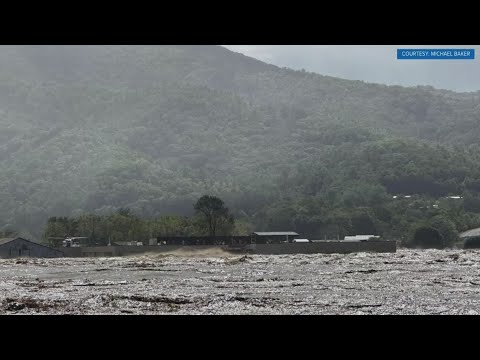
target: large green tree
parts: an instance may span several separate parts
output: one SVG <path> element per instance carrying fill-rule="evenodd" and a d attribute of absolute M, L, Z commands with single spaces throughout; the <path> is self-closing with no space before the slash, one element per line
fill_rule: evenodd
<path fill-rule="evenodd" d="M 208 235 L 213 238 L 218 234 L 218 230 L 223 227 L 233 226 L 234 222 L 233 216 L 229 213 L 229 209 L 225 205 L 223 201 L 219 198 L 214 196 L 205 195 L 200 198 L 197 201 L 194 205 L 194 208 L 196 212 L 202 219 L 205 223 L 207 227 L 208 231 Z"/>

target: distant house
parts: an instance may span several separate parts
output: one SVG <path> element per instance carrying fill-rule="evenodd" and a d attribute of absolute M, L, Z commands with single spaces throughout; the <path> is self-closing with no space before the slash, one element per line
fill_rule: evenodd
<path fill-rule="evenodd" d="M 480 248 L 480 228 L 474 228 L 459 234 L 459 238 L 463 241 L 463 245 L 464 249 L 476 249 Z"/>
<path fill-rule="evenodd" d="M 64 252 L 27 240 L 19 237 L 15 238 L 8 238 L 0 239 L 0 258 L 34 257 L 43 258 L 49 258 L 64 257 Z"/>
<path fill-rule="evenodd" d="M 300 235 L 295 232 L 253 232 L 251 238 L 252 242 L 258 244 L 277 243 L 286 242 L 290 243 L 294 239 Z"/>

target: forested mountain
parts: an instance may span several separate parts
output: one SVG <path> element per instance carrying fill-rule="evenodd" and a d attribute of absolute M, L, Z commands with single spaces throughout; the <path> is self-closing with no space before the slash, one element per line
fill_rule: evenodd
<path fill-rule="evenodd" d="M 480 125 L 480 93 L 457 93 L 425 87 L 409 88 L 364 83 L 276 67 L 230 51 L 220 46 L 0 46 L 0 231 L 14 228 L 25 235 L 39 240 L 48 218 L 54 216 L 77 216 L 84 213 L 109 214 L 126 207 L 139 216 L 192 215 L 194 201 L 205 193 L 221 197 L 239 221 L 255 229 L 296 230 L 310 237 L 335 237 L 352 233 L 373 232 L 392 237 L 406 237 L 419 224 L 441 221 L 455 233 L 480 224 Z M 462 199 L 444 199 L 454 195 Z"/>

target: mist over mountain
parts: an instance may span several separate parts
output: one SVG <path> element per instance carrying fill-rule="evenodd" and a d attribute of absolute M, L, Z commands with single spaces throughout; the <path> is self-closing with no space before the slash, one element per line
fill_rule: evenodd
<path fill-rule="evenodd" d="M 107 214 L 126 207 L 142 217 L 192 214 L 192 203 L 203 194 L 219 195 L 239 219 L 255 229 L 295 230 L 312 237 L 327 237 L 355 233 L 379 233 L 389 237 L 402 236 L 421 222 L 436 220 L 458 231 L 480 225 L 480 180 L 479 175 L 480 93 L 458 93 L 426 87 L 409 88 L 364 83 L 276 67 L 217 46 L 1 46 L 0 54 L 0 229 L 13 228 L 39 240 L 47 219 L 52 216 L 73 216 L 85 213 Z M 439 200 L 451 195 L 463 196 L 459 202 Z M 414 195 L 410 198 L 393 199 L 397 195 Z"/>

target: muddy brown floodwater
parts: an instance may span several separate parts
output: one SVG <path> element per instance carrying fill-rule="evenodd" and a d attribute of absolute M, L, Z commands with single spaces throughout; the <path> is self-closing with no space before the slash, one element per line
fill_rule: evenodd
<path fill-rule="evenodd" d="M 222 253 L 189 255 L 185 252 L 167 255 L 149 254 L 138 256 L 116 258 L 0 259 L 0 314 L 480 314 L 480 251 L 448 250 L 400 250 L 392 254 L 367 253 L 347 254 L 283 255 L 271 256 L 249 255 L 245 256 Z"/>

